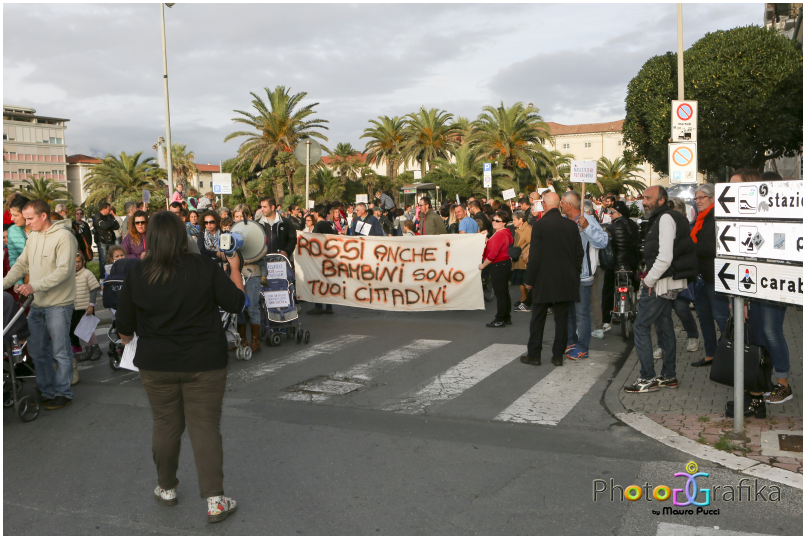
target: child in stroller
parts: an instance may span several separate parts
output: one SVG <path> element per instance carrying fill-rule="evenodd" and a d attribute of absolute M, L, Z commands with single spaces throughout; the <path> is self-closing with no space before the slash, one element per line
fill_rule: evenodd
<path fill-rule="evenodd" d="M 103 305 L 114 312 L 118 307 L 120 291 L 126 276 L 131 269 L 140 260 L 129 258 L 120 258 L 112 264 L 103 283 Z M 114 370 L 119 370 L 124 347 L 116 329 L 115 322 L 113 321 L 107 333 L 110 340 L 109 349 L 109 365 Z"/>
<path fill-rule="evenodd" d="M 3 371 L 3 401 L 4 407 L 15 406 L 18 417 L 25 422 L 31 421 L 38 417 L 40 410 L 39 400 L 31 396 L 22 396 L 23 379 L 35 379 L 36 375 L 32 360 L 27 356 L 26 345 L 30 333 L 24 311 L 30 306 L 33 297 L 23 298 L 25 302 L 22 306 L 18 306 L 11 294 L 4 292 L 3 297 L 4 322 Z M 15 337 L 18 345 L 12 346 Z"/>
<path fill-rule="evenodd" d="M 270 254 L 265 257 L 269 271 L 267 277 L 268 286 L 263 286 L 263 293 L 260 298 L 261 326 L 261 333 L 265 335 L 268 345 L 277 346 L 281 343 L 281 335 L 285 334 L 287 339 L 295 338 L 297 343 L 305 342 L 307 344 L 310 340 L 310 331 L 302 330 L 298 312 L 294 282 L 295 278 L 294 271 L 288 258 L 280 254 Z M 273 271 L 283 266 L 285 271 Z"/>

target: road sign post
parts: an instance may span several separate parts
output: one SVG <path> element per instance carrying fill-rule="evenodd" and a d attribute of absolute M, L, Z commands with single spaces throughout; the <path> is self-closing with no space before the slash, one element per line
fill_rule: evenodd
<path fill-rule="evenodd" d="M 690 142 L 680 142 L 668 144 L 669 166 L 669 180 L 671 184 L 688 183 L 697 183 L 698 162 L 697 157 L 697 147 L 696 143 Z"/>
<path fill-rule="evenodd" d="M 492 185 L 492 172 L 491 168 L 493 163 L 483 163 L 483 184 L 487 191 L 487 198 L 489 202 L 489 190 Z"/>
<path fill-rule="evenodd" d="M 684 101 L 672 100 L 671 128 L 671 134 L 673 142 L 697 142 L 697 101 Z"/>
<path fill-rule="evenodd" d="M 716 184 L 714 215 L 716 227 L 717 255 L 714 264 L 716 293 L 732 296 L 734 304 L 734 432 L 743 431 L 744 387 L 744 327 L 743 306 L 744 298 L 787 305 L 803 305 L 803 231 L 804 187 L 803 180 Z"/>

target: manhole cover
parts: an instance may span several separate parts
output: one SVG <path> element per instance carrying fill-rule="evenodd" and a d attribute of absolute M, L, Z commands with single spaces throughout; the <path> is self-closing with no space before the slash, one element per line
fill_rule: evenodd
<path fill-rule="evenodd" d="M 342 380 L 335 380 L 322 376 L 311 379 L 285 389 L 285 391 L 292 392 L 301 392 L 331 395 L 344 395 L 364 387 L 364 384 L 351 382 Z"/>
<path fill-rule="evenodd" d="M 803 435 L 795 435 L 779 434 L 778 436 L 779 446 L 780 450 L 784 451 L 799 452 L 803 452 Z"/>

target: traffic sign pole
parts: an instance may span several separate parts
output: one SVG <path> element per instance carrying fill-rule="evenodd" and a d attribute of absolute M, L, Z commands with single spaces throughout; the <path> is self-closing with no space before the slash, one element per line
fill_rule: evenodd
<path fill-rule="evenodd" d="M 310 140 L 306 140 L 306 175 L 305 198 L 305 202 L 306 210 L 308 210 L 307 206 L 310 204 L 308 203 L 309 197 L 309 183 L 310 161 Z"/>
<path fill-rule="evenodd" d="M 745 346 L 744 339 L 744 301 L 742 297 L 738 296 L 733 296 L 734 330 L 733 342 L 734 348 L 734 433 L 738 434 L 744 431 L 743 423 L 744 419 L 744 350 Z"/>

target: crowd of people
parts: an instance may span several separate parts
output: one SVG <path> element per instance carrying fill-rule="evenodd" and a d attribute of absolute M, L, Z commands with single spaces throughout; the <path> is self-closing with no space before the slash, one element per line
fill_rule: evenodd
<path fill-rule="evenodd" d="M 459 198 L 437 206 L 425 195 L 413 206 L 398 207 L 389 195 L 378 191 L 371 203 L 322 202 L 305 211 L 293 204 L 283 209 L 272 196 L 260 198 L 258 206 L 217 207 L 212 192 L 197 200 L 196 191 L 177 188 L 166 211 L 149 212 L 144 202 L 123 204 L 122 218 L 108 202 L 101 202 L 90 224 L 79 207 L 70 220 L 67 208 L 15 194 L 6 199 L 4 226 L 4 302 L 13 295 L 35 296 L 27 318 L 31 336 L 27 348 L 36 368 L 37 389 L 46 410 L 62 409 L 74 400 L 71 386 L 79 382 L 77 361 L 99 358 L 101 352 L 94 337 L 83 345 L 73 333 L 83 317 L 94 313 L 102 283 L 114 262 L 125 258 L 141 260 L 124 286 L 117 320 L 124 344 L 136 334 L 144 338 L 135 358 L 155 416 L 154 452 L 160 480 L 154 496 L 169 506 L 176 500 L 176 466 L 185 417 L 172 396 L 181 391 L 200 411 L 187 421 L 193 442 L 214 448 L 198 465 L 202 496 L 208 498 L 208 518 L 219 521 L 235 510 L 236 503 L 223 495 L 219 424 L 226 373 L 226 343 L 217 308 L 238 314 L 240 345 L 260 352 L 259 298 L 266 273 L 265 263 L 242 264 L 219 248 L 220 236 L 242 222 L 256 223 L 265 231 L 267 254 L 282 254 L 293 264 L 298 232 L 341 235 L 389 236 L 483 234 L 486 244 L 479 264 L 486 300 L 495 300 L 495 318 L 486 326 L 503 329 L 512 324 L 512 313 L 531 312 L 527 351 L 519 361 L 540 367 L 545 320 L 552 314 L 556 325 L 550 360 L 555 365 L 587 359 L 592 338 L 602 339 L 610 331 L 617 278 L 627 278 L 638 291 L 633 337 L 641 368 L 638 380 L 623 389 L 631 394 L 678 388 L 676 339 L 672 311 L 676 312 L 687 334 L 686 349 L 697 352 L 702 333 L 705 355 L 692 366 L 710 367 L 717 349 L 717 330 L 724 332 L 731 313 L 727 298 L 714 292 L 715 233 L 713 184 L 697 186 L 694 210 L 659 186 L 652 186 L 636 197 L 607 193 L 601 197 L 584 197 L 570 188 L 561 195 L 551 186 L 504 202 L 477 197 Z M 760 387 L 749 388 L 744 414 L 765 417 L 765 406 L 791 400 L 789 352 L 782 328 L 786 305 L 748 301 L 745 310 L 755 343 L 763 347 L 774 367 L 775 386 L 765 393 Z M 758 171 L 738 170 L 731 182 L 762 181 Z M 333 314 L 333 305 L 315 303 L 307 315 Z M 86 267 L 97 256 L 101 283 Z M 632 216 L 637 213 L 647 222 L 644 237 Z M 660 374 L 654 368 L 657 359 L 663 359 Z M 516 302 L 509 293 L 517 285 Z"/>

